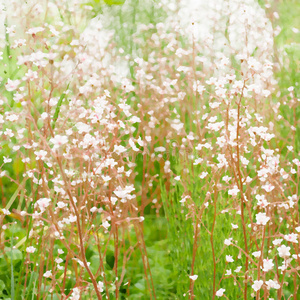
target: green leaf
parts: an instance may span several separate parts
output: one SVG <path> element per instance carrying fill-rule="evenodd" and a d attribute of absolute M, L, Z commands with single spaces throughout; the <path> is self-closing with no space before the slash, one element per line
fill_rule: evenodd
<path fill-rule="evenodd" d="M 24 170 L 24 162 L 23 164 L 22 159 L 23 158 L 19 157 L 15 159 L 14 160 L 13 165 L 13 169 L 15 173 L 15 174 L 19 174 L 23 172 Z"/>
<path fill-rule="evenodd" d="M 3 289 L 4 291 L 6 287 L 4 282 L 1 280 L 0 281 L 0 295 L 2 295 Z"/>
<path fill-rule="evenodd" d="M 115 258 L 113 252 L 112 253 L 111 251 L 107 253 L 106 258 L 106 262 L 111 269 L 113 269 L 115 261 Z"/>
<path fill-rule="evenodd" d="M 100 265 L 100 260 L 99 255 L 93 255 L 89 260 L 91 264 L 90 268 L 93 273 L 96 273 Z"/>

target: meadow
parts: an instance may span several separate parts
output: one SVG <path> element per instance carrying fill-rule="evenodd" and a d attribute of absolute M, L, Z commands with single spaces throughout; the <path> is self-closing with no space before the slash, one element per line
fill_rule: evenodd
<path fill-rule="evenodd" d="M 0 298 L 14 300 L 103 299 L 156 300 L 256 299 L 300 299 L 300 221 L 299 217 L 300 177 L 300 0 L 106 0 L 3 0 L 0 4 Z"/>

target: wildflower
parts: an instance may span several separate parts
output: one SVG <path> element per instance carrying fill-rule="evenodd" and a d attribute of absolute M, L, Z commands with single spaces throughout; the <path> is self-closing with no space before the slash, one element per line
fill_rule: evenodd
<path fill-rule="evenodd" d="M 241 271 L 242 267 L 240 266 L 239 266 L 233 271 L 237 273 Z"/>
<path fill-rule="evenodd" d="M 41 115 L 42 120 L 44 120 L 48 118 L 49 116 L 49 114 L 45 112 L 44 111 Z"/>
<path fill-rule="evenodd" d="M 4 215 L 10 215 L 10 211 L 8 209 L 4 209 L 3 207 L 2 212 Z"/>
<path fill-rule="evenodd" d="M 22 79 L 25 81 L 26 80 L 33 81 L 33 80 L 38 78 L 38 73 L 35 71 L 33 71 L 29 69 L 28 71 Z"/>
<path fill-rule="evenodd" d="M 104 287 L 104 283 L 100 281 L 99 281 L 97 285 L 98 290 L 101 292 L 105 291 L 104 290 L 103 287 Z"/>
<path fill-rule="evenodd" d="M 31 28 L 25 33 L 29 34 L 34 35 L 38 33 L 39 32 L 41 32 L 45 30 L 45 28 L 41 27 L 34 27 L 36 28 Z"/>
<path fill-rule="evenodd" d="M 91 208 L 90 211 L 93 213 L 97 211 L 97 206 L 96 208 L 95 206 Z"/>
<path fill-rule="evenodd" d="M 274 239 L 276 240 L 272 241 L 273 245 L 280 245 L 283 240 L 284 239 Z"/>
<path fill-rule="evenodd" d="M 230 255 L 226 255 L 226 262 L 234 262 L 233 257 Z"/>
<path fill-rule="evenodd" d="M 127 199 L 131 199 L 133 197 L 129 194 L 134 190 L 135 190 L 132 185 L 129 185 L 124 188 L 123 188 L 119 186 L 114 190 L 114 194 L 118 197 L 122 199 L 121 201 L 124 202 L 126 202 Z"/>
<path fill-rule="evenodd" d="M 238 187 L 236 186 L 233 187 L 235 188 L 228 190 L 228 194 L 232 196 L 237 196 L 237 195 L 240 191 Z"/>
<path fill-rule="evenodd" d="M 291 233 L 287 235 L 284 235 L 284 239 L 290 242 L 294 243 L 298 243 L 298 239 L 297 241 L 298 235 L 294 233 Z"/>
<path fill-rule="evenodd" d="M 300 167 L 300 163 L 299 159 L 293 159 L 292 162 L 298 166 L 299 167 Z"/>
<path fill-rule="evenodd" d="M 109 222 L 108 221 L 104 221 L 102 224 L 103 228 L 104 227 L 107 231 L 110 226 Z"/>
<path fill-rule="evenodd" d="M 58 257 L 58 258 L 55 259 L 55 261 L 58 265 L 59 264 L 63 262 L 63 259 L 62 259 Z"/>
<path fill-rule="evenodd" d="M 3 156 L 3 161 L 4 163 L 8 163 L 12 162 L 12 159 L 8 157 Z"/>
<path fill-rule="evenodd" d="M 270 219 L 270 217 L 268 217 L 267 218 L 266 213 L 259 213 L 257 214 L 256 215 L 256 220 L 258 225 L 266 225 L 266 224 Z"/>
<path fill-rule="evenodd" d="M 164 147 L 158 147 L 153 150 L 156 152 L 165 152 L 166 150 L 166 148 Z"/>
<path fill-rule="evenodd" d="M 254 290 L 256 292 L 261 289 L 261 288 L 263 284 L 263 280 L 255 280 L 252 286 L 252 287 Z"/>
<path fill-rule="evenodd" d="M 55 135 L 54 138 L 51 138 L 50 141 L 55 146 L 52 148 L 57 149 L 61 146 L 67 143 L 68 142 L 68 138 L 67 136 Z"/>
<path fill-rule="evenodd" d="M 272 261 L 272 259 L 264 259 L 263 262 L 263 271 L 266 272 L 267 272 L 273 269 L 274 265 Z"/>
<path fill-rule="evenodd" d="M 59 255 L 64 253 L 65 252 L 61 249 L 58 249 L 58 253 Z"/>
<path fill-rule="evenodd" d="M 198 176 L 202 179 L 204 179 L 208 174 L 208 172 L 203 172 Z"/>
<path fill-rule="evenodd" d="M 78 130 L 79 134 L 85 133 L 89 133 L 90 129 L 91 131 L 91 126 L 82 122 L 77 122 L 79 123 L 75 123 L 77 124 L 75 125 Z"/>
<path fill-rule="evenodd" d="M 42 275 L 46 278 L 50 278 L 52 275 L 52 271 L 50 270 L 48 271 L 47 271 Z"/>
<path fill-rule="evenodd" d="M 280 257 L 289 257 L 291 255 L 290 252 L 289 252 L 291 248 L 289 246 L 281 245 L 281 246 L 277 248 L 278 252 Z"/>
<path fill-rule="evenodd" d="M 216 296 L 218 297 L 222 297 L 225 291 L 226 290 L 222 288 L 217 291 L 216 292 Z"/>
<path fill-rule="evenodd" d="M 198 165 L 202 163 L 203 161 L 203 159 L 202 158 L 199 158 L 195 159 L 195 160 L 193 164 L 194 165 Z"/>
<path fill-rule="evenodd" d="M 26 252 L 29 253 L 34 253 L 36 250 L 36 248 L 32 246 L 30 246 L 26 248 Z"/>
<path fill-rule="evenodd" d="M 231 224 L 231 225 L 233 229 L 237 229 L 238 227 L 239 226 L 232 223 Z"/>
<path fill-rule="evenodd" d="M 129 141 L 129 145 L 131 146 L 132 150 L 134 150 L 136 152 L 140 150 L 136 147 L 136 146 L 132 138 L 130 138 Z"/>
<path fill-rule="evenodd" d="M 65 202 L 60 201 L 58 203 L 57 201 L 57 206 L 62 209 L 63 208 L 67 206 L 67 204 L 63 203 Z"/>
<path fill-rule="evenodd" d="M 80 298 L 80 289 L 76 287 L 77 288 L 74 288 L 72 292 L 71 297 L 70 299 L 73 300 L 79 300 Z"/>
<path fill-rule="evenodd" d="M 190 279 L 194 281 L 198 278 L 198 275 L 193 275 L 189 276 Z"/>
<path fill-rule="evenodd" d="M 228 246 L 232 244 L 232 238 L 228 238 L 230 239 L 225 239 L 224 244 Z"/>
<path fill-rule="evenodd" d="M 49 198 L 41 198 L 36 202 L 35 206 L 37 205 L 42 212 L 44 212 L 46 208 L 50 205 L 51 199 Z"/>
<path fill-rule="evenodd" d="M 126 151 L 127 150 L 124 146 L 120 145 L 114 145 L 114 150 L 113 151 L 118 154 L 120 154 Z"/>
<path fill-rule="evenodd" d="M 34 153 L 36 156 L 36 160 L 42 160 L 44 161 L 47 154 L 47 151 L 41 150 L 39 151 L 35 151 Z"/>
<path fill-rule="evenodd" d="M 270 184 L 265 184 L 267 185 L 263 185 L 262 187 L 265 191 L 269 193 L 270 192 L 275 188 L 274 186 Z"/>
<path fill-rule="evenodd" d="M 261 255 L 261 251 L 255 251 L 257 252 L 253 252 L 252 255 L 257 258 L 258 257 L 262 256 Z"/>
<path fill-rule="evenodd" d="M 267 289 L 270 290 L 271 288 L 278 289 L 280 288 L 280 284 L 276 281 L 274 281 L 270 279 L 271 280 L 269 280 L 265 282 L 267 286 Z"/>
<path fill-rule="evenodd" d="M 20 84 L 20 80 L 12 80 L 8 79 L 6 84 L 5 85 L 6 90 L 10 92 L 16 90 Z"/>

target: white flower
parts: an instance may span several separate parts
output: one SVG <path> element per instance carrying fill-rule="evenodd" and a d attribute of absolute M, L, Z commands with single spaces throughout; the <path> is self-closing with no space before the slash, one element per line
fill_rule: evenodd
<path fill-rule="evenodd" d="M 58 249 L 58 253 L 59 255 L 64 253 L 65 252 L 61 249 Z"/>
<path fill-rule="evenodd" d="M 198 275 L 193 275 L 189 276 L 190 279 L 194 281 L 198 278 Z"/>
<path fill-rule="evenodd" d="M 202 179 L 204 179 L 208 174 L 208 172 L 203 172 L 198 176 Z"/>
<path fill-rule="evenodd" d="M 290 252 L 289 252 L 291 248 L 289 246 L 281 245 L 281 246 L 277 248 L 280 257 L 289 257 L 291 255 Z"/>
<path fill-rule="evenodd" d="M 54 143 L 54 149 L 56 149 L 65 144 L 68 142 L 68 138 L 67 136 L 55 135 L 54 138 L 51 138 L 50 141 L 53 145 Z"/>
<path fill-rule="evenodd" d="M 131 146 L 132 150 L 133 150 L 136 152 L 140 150 L 136 147 L 135 143 L 131 137 L 129 140 L 129 145 Z"/>
<path fill-rule="evenodd" d="M 231 225 L 233 229 L 237 229 L 238 227 L 239 226 L 232 223 L 231 224 Z"/>
<path fill-rule="evenodd" d="M 298 243 L 298 239 L 297 241 L 298 235 L 294 233 L 291 233 L 287 235 L 284 235 L 284 239 L 290 242 L 294 243 Z"/>
<path fill-rule="evenodd" d="M 80 289 L 76 287 L 75 289 L 74 287 L 70 300 L 79 300 L 80 298 Z"/>
<path fill-rule="evenodd" d="M 216 296 L 218 297 L 222 297 L 225 291 L 226 290 L 222 288 L 220 289 L 216 292 Z"/>
<path fill-rule="evenodd" d="M 36 33 L 41 32 L 45 30 L 45 28 L 41 27 L 34 27 L 36 28 L 31 28 L 25 33 L 35 35 Z"/>
<path fill-rule="evenodd" d="M 62 259 L 58 257 L 58 258 L 55 259 L 55 261 L 58 265 L 59 264 L 63 262 L 63 259 Z"/>
<path fill-rule="evenodd" d="M 90 211 L 93 213 L 97 211 L 97 206 L 96 208 L 95 206 L 91 208 Z"/>
<path fill-rule="evenodd" d="M 265 184 L 267 185 L 263 185 L 262 188 L 267 192 L 271 192 L 275 187 L 274 186 L 270 184 Z"/>
<path fill-rule="evenodd" d="M 273 245 L 280 245 L 283 240 L 284 239 L 274 239 L 276 240 L 272 241 Z"/>
<path fill-rule="evenodd" d="M 131 199 L 133 197 L 129 194 L 134 190 L 135 190 L 132 185 L 129 185 L 123 188 L 120 186 L 119 186 L 114 190 L 114 194 L 118 197 L 122 199 L 123 199 L 123 203 L 125 200 L 125 203 L 127 199 Z"/>
<path fill-rule="evenodd" d="M 263 259 L 263 271 L 266 272 L 267 272 L 273 269 L 274 265 L 272 261 L 272 259 Z"/>
<path fill-rule="evenodd" d="M 51 199 L 49 198 L 41 198 L 36 202 L 35 206 L 38 205 L 41 211 L 44 212 L 47 206 L 48 207 L 50 205 Z"/>
<path fill-rule="evenodd" d="M 224 244 L 228 246 L 232 244 L 231 240 L 232 242 L 232 238 L 228 238 L 230 239 L 225 239 Z"/>
<path fill-rule="evenodd" d="M 158 152 L 165 152 L 166 150 L 166 148 L 164 147 L 158 147 L 153 149 L 155 150 L 153 151 Z"/>
<path fill-rule="evenodd" d="M 3 207 L 2 212 L 4 215 L 9 215 L 10 213 L 11 212 L 7 209 L 4 209 Z"/>
<path fill-rule="evenodd" d="M 226 262 L 234 262 L 233 257 L 230 255 L 226 255 Z"/>
<path fill-rule="evenodd" d="M 258 225 L 266 225 L 266 224 L 270 219 L 270 217 L 268 217 L 267 218 L 266 213 L 258 213 L 256 216 L 256 220 Z"/>
<path fill-rule="evenodd" d="M 257 252 L 253 252 L 252 255 L 257 258 L 258 257 L 262 256 L 261 255 L 261 251 L 255 251 Z"/>
<path fill-rule="evenodd" d="M 12 80 L 8 79 L 7 83 L 5 84 L 6 90 L 10 92 L 11 91 L 13 91 L 17 89 L 20 84 L 20 81 L 18 80 Z"/>
<path fill-rule="evenodd" d="M 274 281 L 270 279 L 271 280 L 269 280 L 265 282 L 267 286 L 267 289 L 270 290 L 271 288 L 278 289 L 280 288 L 280 286 L 277 281 Z"/>
<path fill-rule="evenodd" d="M 104 182 L 107 182 L 111 180 L 111 177 L 107 175 L 108 176 L 102 175 L 102 178 Z"/>
<path fill-rule="evenodd" d="M 230 268 L 228 271 L 227 269 L 225 275 L 228 276 L 232 274 L 232 272 Z"/>
<path fill-rule="evenodd" d="M 102 224 L 103 228 L 104 227 L 107 231 L 110 226 L 109 222 L 108 221 L 104 221 Z"/>
<path fill-rule="evenodd" d="M 197 158 L 197 160 L 196 158 L 193 164 L 193 165 L 197 165 L 201 164 L 202 161 L 203 163 L 203 159 L 201 158 Z"/>
<path fill-rule="evenodd" d="M 228 190 L 228 194 L 234 196 L 236 196 L 240 191 L 238 187 L 236 186 L 233 187 L 235 188 Z"/>
<path fill-rule="evenodd" d="M 41 150 L 39 151 L 35 151 L 34 153 L 36 156 L 36 160 L 42 160 L 44 161 L 46 157 L 47 153 L 47 151 Z"/>
<path fill-rule="evenodd" d="M 12 159 L 8 157 L 3 156 L 3 161 L 4 163 L 8 163 L 12 162 Z"/>
<path fill-rule="evenodd" d="M 47 271 L 42 275 L 46 278 L 48 278 L 52 276 L 52 271 Z"/>
<path fill-rule="evenodd" d="M 64 203 L 65 202 L 59 201 L 58 203 L 57 201 L 57 205 L 59 208 L 63 208 L 68 205 Z"/>
<path fill-rule="evenodd" d="M 293 159 L 292 162 L 298 166 L 299 167 L 300 167 L 300 163 L 299 159 Z"/>
<path fill-rule="evenodd" d="M 104 287 L 104 283 L 100 281 L 99 281 L 97 285 L 98 290 L 101 292 L 105 291 L 104 290 L 103 287 Z"/>
<path fill-rule="evenodd" d="M 83 132 L 87 133 L 91 130 L 91 126 L 82 122 L 77 122 L 79 123 L 75 123 L 77 124 L 75 125 L 78 130 L 79 134 L 83 133 Z"/>
<path fill-rule="evenodd" d="M 240 271 L 242 268 L 243 267 L 239 266 L 233 271 L 237 273 L 240 272 Z"/>
<path fill-rule="evenodd" d="M 45 112 L 44 111 L 41 115 L 41 118 L 44 120 L 48 118 L 49 116 L 49 114 Z"/>
<path fill-rule="evenodd" d="M 30 246 L 26 248 L 26 252 L 29 253 L 34 253 L 36 250 L 36 248 L 32 246 Z"/>
<path fill-rule="evenodd" d="M 127 150 L 124 146 L 120 145 L 114 145 L 114 150 L 113 151 L 118 154 L 120 154 L 126 151 Z"/>
<path fill-rule="evenodd" d="M 252 286 L 252 288 L 255 290 L 253 291 L 257 291 L 260 290 L 263 284 L 263 280 L 255 280 Z"/>

